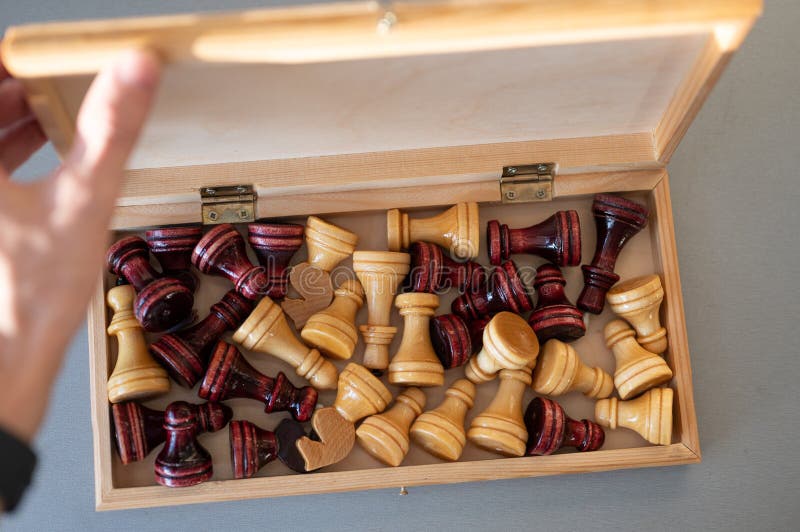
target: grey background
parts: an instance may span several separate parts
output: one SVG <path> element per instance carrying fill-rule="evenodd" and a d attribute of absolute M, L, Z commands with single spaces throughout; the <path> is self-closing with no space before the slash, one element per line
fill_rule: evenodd
<path fill-rule="evenodd" d="M 106 513 L 94 513 L 86 331 L 82 329 L 74 339 L 52 399 L 49 415 L 36 444 L 41 458 L 36 480 L 19 511 L 2 522 L 8 530 L 110 529 L 125 530 L 226 529 L 230 528 L 391 529 L 525 528 L 544 529 L 764 529 L 797 530 L 800 517 L 799 467 L 795 449 L 800 436 L 797 324 L 800 309 L 798 233 L 798 178 L 800 119 L 800 79 L 798 75 L 800 4 L 795 0 L 767 1 L 765 14 L 732 62 L 680 146 L 669 166 L 702 448 L 704 461 L 697 465 L 570 476 L 412 488 L 408 497 L 389 490 Z M 271 3 L 239 0 L 213 1 L 1 0 L 0 26 L 46 20 L 151 14 L 206 9 L 251 7 Z M 22 177 L 41 175 L 57 163 L 49 147 L 20 171 Z"/>

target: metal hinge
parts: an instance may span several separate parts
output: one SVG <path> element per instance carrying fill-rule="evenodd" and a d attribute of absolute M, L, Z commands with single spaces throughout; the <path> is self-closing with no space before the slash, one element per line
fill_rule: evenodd
<path fill-rule="evenodd" d="M 225 223 L 243 223 L 255 221 L 256 203 L 256 195 L 251 185 L 238 185 L 234 186 L 206 187 L 201 188 L 202 220 L 203 224 L 210 225 Z"/>
<path fill-rule="evenodd" d="M 556 167 L 555 163 L 535 163 L 537 164 L 505 166 L 500 181 L 501 199 L 503 203 L 514 203 L 544 201 L 552 201 L 553 181 Z"/>

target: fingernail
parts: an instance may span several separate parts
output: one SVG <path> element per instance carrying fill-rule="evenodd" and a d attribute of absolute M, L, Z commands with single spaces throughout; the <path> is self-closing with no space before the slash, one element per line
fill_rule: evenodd
<path fill-rule="evenodd" d="M 150 90 L 154 89 L 158 83 L 160 75 L 160 62 L 155 54 L 149 50 L 130 50 L 123 53 L 114 65 L 114 75 L 117 80 L 126 85 L 135 86 Z"/>

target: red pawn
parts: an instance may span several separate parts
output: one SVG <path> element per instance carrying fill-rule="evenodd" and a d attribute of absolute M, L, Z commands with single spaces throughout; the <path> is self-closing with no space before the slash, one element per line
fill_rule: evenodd
<path fill-rule="evenodd" d="M 150 251 L 156 258 L 161 266 L 163 274 L 173 277 L 185 283 L 188 288 L 194 292 L 198 284 L 198 278 L 190 271 L 191 263 L 191 253 L 202 236 L 202 225 L 189 225 L 148 230 L 145 235 Z"/>
<path fill-rule="evenodd" d="M 528 321 L 536 334 L 541 346 L 552 337 L 565 342 L 570 342 L 584 336 L 586 330 L 582 314 L 567 298 L 564 289 L 566 282 L 559 268 L 552 264 L 545 264 L 538 268 L 534 284 L 538 297 L 537 304 Z"/>
<path fill-rule="evenodd" d="M 451 259 L 439 245 L 423 242 L 415 242 L 410 248 L 409 252 L 411 256 L 410 271 L 407 281 L 407 286 L 411 291 L 420 292 L 437 293 L 454 287 L 460 292 L 474 292 L 483 288 L 486 282 L 486 272 L 481 265 L 473 261 L 457 262 Z"/>
<path fill-rule="evenodd" d="M 260 428 L 249 421 L 237 421 L 230 422 L 229 429 L 229 436 L 234 478 L 239 479 L 252 477 L 263 467 L 277 457 L 278 449 L 278 441 L 274 432 Z"/>
<path fill-rule="evenodd" d="M 170 404 L 165 411 L 163 425 L 166 432 L 166 442 L 155 461 L 155 475 L 157 483 L 169 487 L 186 487 L 198 484 L 211 478 L 213 474 L 212 460 L 210 454 L 197 440 L 197 436 L 200 432 L 200 424 L 196 408 L 185 402 L 179 401 Z"/>
<path fill-rule="evenodd" d="M 530 311 L 533 307 L 529 294 L 520 277 L 515 263 L 510 260 L 492 270 L 487 285 L 475 293 L 468 292 L 453 300 L 451 307 L 452 312 L 468 322 L 481 318 L 489 317 L 503 311 L 508 311 L 520 314 Z"/>
<path fill-rule="evenodd" d="M 591 421 L 585 420 L 578 421 L 568 417 L 561 406 L 553 400 L 537 397 L 530 402 L 523 417 L 528 432 L 527 455 L 549 455 L 563 447 L 574 447 L 581 452 L 593 451 L 598 449 L 604 444 L 604 431 L 599 425 Z"/>
<path fill-rule="evenodd" d="M 577 266 L 581 260 L 581 246 L 580 221 L 577 212 L 573 210 L 559 211 L 539 224 L 522 229 L 509 229 L 507 225 L 501 224 L 496 220 L 489 221 L 487 225 L 487 243 L 489 247 L 489 258 L 491 264 L 498 265 L 513 254 L 527 253 L 537 255 L 560 266 Z"/>
<path fill-rule="evenodd" d="M 265 267 L 268 279 L 268 285 L 266 289 L 266 295 L 273 299 L 280 299 L 286 296 L 289 281 L 287 267 L 292 257 L 301 246 L 303 242 L 304 226 L 296 224 L 264 223 L 251 223 L 248 228 L 249 243 L 255 252 L 261 265 Z"/>
<path fill-rule="evenodd" d="M 449 369 L 466 364 L 472 354 L 479 350 L 482 345 L 482 336 L 485 328 L 491 318 L 487 317 L 465 322 L 461 317 L 454 314 L 448 314 L 435 317 L 430 321 L 430 337 L 436 354 L 445 369 Z"/>

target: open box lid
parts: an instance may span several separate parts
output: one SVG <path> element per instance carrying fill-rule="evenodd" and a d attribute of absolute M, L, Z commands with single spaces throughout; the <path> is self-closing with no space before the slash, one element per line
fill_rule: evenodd
<path fill-rule="evenodd" d="M 349 191 L 356 194 L 348 205 L 332 200 L 315 204 L 316 212 L 379 208 L 374 190 L 446 186 L 453 194 L 453 183 L 495 183 L 485 200 L 500 199 L 497 182 L 504 166 L 556 162 L 560 174 L 663 168 L 719 75 L 761 11 L 762 0 L 451 0 L 430 2 L 350 3 L 206 15 L 187 15 L 23 26 L 9 29 L 1 49 L 8 71 L 25 82 L 32 107 L 57 150 L 63 154 L 71 142 L 77 110 L 94 74 L 122 49 L 141 45 L 156 49 L 167 63 L 158 102 L 130 164 L 117 212 L 144 215 L 168 204 L 174 222 L 192 221 L 203 186 L 252 184 L 259 195 L 258 215 L 306 214 L 312 210 L 292 206 L 298 196 Z M 268 209 L 260 200 L 274 198 Z"/>

